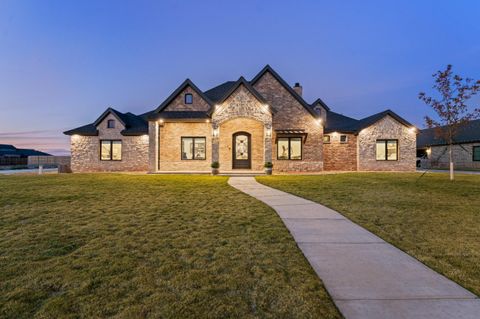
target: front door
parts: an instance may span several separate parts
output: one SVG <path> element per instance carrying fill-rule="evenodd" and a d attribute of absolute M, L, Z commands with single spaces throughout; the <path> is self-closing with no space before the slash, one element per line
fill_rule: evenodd
<path fill-rule="evenodd" d="M 232 161 L 233 165 L 232 166 L 233 169 L 251 169 L 251 135 L 246 132 L 238 132 L 233 135 L 232 144 L 232 157 L 233 155 Z"/>

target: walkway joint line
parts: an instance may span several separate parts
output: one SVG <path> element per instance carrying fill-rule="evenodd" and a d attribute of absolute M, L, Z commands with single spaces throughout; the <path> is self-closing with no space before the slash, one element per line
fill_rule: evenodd
<path fill-rule="evenodd" d="M 467 319 L 477 319 L 480 312 L 480 299 L 474 294 L 423 264 L 419 261 L 331 209 L 314 202 L 291 204 L 305 199 L 260 184 L 252 177 L 231 177 L 227 182 L 233 187 L 263 202 L 273 208 L 282 220 L 306 258 L 319 277 L 345 319 L 397 319 L 403 318 L 442 319 L 458 318 Z M 267 191 L 276 192 L 274 196 L 261 195 Z M 339 224 L 338 220 L 349 221 Z"/>

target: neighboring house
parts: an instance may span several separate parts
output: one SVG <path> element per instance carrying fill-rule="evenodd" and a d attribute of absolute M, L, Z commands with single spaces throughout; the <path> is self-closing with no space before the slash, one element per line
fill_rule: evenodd
<path fill-rule="evenodd" d="M 453 153 L 454 167 L 460 169 L 480 169 L 480 120 L 474 120 L 469 122 L 459 130 L 454 138 Z M 422 167 L 427 168 L 449 168 L 449 157 L 448 146 L 445 140 L 440 137 L 435 128 L 430 129 L 425 129 L 420 131 L 417 141 L 417 150 L 418 156 L 424 158 L 422 161 Z"/>
<path fill-rule="evenodd" d="M 413 171 L 415 167 L 416 145 L 416 132 L 412 125 L 393 112 L 389 110 L 358 120 L 335 113 L 319 99 L 310 105 L 302 97 L 302 88 L 298 83 L 293 87 L 289 86 L 268 64 L 250 82 L 241 76 L 237 81 L 229 81 L 203 92 L 188 78 L 155 110 L 142 114 L 122 113 L 109 108 L 93 123 L 65 132 L 71 139 L 72 170 L 76 172 L 99 171 L 210 172 L 211 162 L 220 162 L 220 171 L 245 170 L 262 171 L 265 162 L 272 162 L 276 172 L 318 172 L 324 170 L 371 171 Z"/>
<path fill-rule="evenodd" d="M 8 144 L 0 144 L 0 165 L 10 166 L 13 165 L 26 165 L 28 161 L 28 156 L 49 156 L 51 155 L 40 151 L 37 151 L 33 149 L 19 149 L 12 145 Z"/>

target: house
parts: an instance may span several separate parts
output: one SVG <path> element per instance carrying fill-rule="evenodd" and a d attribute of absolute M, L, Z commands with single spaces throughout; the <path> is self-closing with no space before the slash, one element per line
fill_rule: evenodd
<path fill-rule="evenodd" d="M 454 138 L 454 142 L 452 148 L 454 167 L 458 169 L 480 169 L 480 119 L 471 121 L 461 127 Z M 449 154 L 447 142 L 441 137 L 441 130 L 446 129 L 442 126 L 439 130 L 435 128 L 420 130 L 417 141 L 417 152 L 418 156 L 423 158 L 421 166 L 425 168 L 439 168 L 441 169 L 449 167 Z"/>
<path fill-rule="evenodd" d="M 27 165 L 29 156 L 51 156 L 51 155 L 43 152 L 32 149 L 19 149 L 12 145 L 8 144 L 0 144 L 0 166 L 24 165 Z"/>
<path fill-rule="evenodd" d="M 77 172 L 100 171 L 198 172 L 210 172 L 211 162 L 219 162 L 221 172 L 236 170 L 262 171 L 265 162 L 273 162 L 274 172 L 319 172 L 325 170 L 360 171 L 411 171 L 415 170 L 416 150 L 416 133 L 413 126 L 394 112 L 389 110 L 358 120 L 332 111 L 320 98 L 310 104 L 302 98 L 302 88 L 298 82 L 292 87 L 286 83 L 278 73 L 268 65 L 249 81 L 242 77 L 235 81 L 228 81 L 206 91 L 201 90 L 188 78 L 162 103 L 155 109 L 143 114 L 122 113 L 112 108 L 108 109 L 94 122 L 63 133 L 71 136 L 72 171 Z"/>

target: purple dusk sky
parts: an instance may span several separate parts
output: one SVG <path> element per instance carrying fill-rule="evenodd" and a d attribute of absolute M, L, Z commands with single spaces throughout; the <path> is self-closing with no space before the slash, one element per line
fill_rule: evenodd
<path fill-rule="evenodd" d="M 61 154 L 69 153 L 69 140 L 61 131 L 93 122 L 108 106 L 124 112 L 142 113 L 155 108 L 188 76 L 203 90 L 227 80 L 236 80 L 241 74 L 250 80 L 265 64 L 270 64 L 288 83 L 300 82 L 303 86 L 305 99 L 310 103 L 319 96 L 336 112 L 359 118 L 390 108 L 418 126 L 423 128 L 423 116 L 432 112 L 416 98 L 419 91 L 431 89 L 432 83 L 431 74 L 453 63 L 455 73 L 480 79 L 480 1 L 221 1 L 39 1 L 1 0 L 0 5 L 0 142 Z"/>

